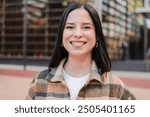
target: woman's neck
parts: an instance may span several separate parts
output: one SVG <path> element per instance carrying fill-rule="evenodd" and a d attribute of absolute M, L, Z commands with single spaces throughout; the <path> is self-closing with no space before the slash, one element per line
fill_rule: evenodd
<path fill-rule="evenodd" d="M 92 61 L 91 57 L 83 57 L 85 58 L 79 57 L 77 58 L 69 56 L 67 61 L 65 65 L 64 66 L 65 71 L 70 75 L 76 77 L 81 77 L 88 74 L 90 72 Z"/>

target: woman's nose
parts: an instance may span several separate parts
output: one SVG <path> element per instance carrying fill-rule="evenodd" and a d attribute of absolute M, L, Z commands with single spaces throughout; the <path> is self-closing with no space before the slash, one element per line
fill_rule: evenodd
<path fill-rule="evenodd" d="M 81 38 L 83 35 L 82 29 L 80 28 L 76 28 L 74 32 L 74 37 L 79 38 Z"/>

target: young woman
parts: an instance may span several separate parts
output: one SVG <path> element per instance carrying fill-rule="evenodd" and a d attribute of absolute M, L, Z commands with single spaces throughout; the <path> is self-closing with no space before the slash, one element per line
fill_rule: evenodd
<path fill-rule="evenodd" d="M 37 76 L 32 82 L 26 99 L 69 99 L 121 99 L 135 99 L 135 96 L 131 93 L 120 79 L 115 76 L 110 72 L 111 68 L 111 64 L 106 47 L 99 16 L 95 9 L 91 6 L 87 4 L 71 3 L 65 10 L 60 21 L 56 45 L 54 52 L 49 65 L 49 70 L 45 70 L 40 72 Z"/>

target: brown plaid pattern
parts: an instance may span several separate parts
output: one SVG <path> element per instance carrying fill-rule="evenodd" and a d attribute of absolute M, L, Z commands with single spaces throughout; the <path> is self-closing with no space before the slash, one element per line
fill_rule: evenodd
<path fill-rule="evenodd" d="M 86 100 L 95 100 L 95 99 L 99 100 L 104 99 L 104 100 L 115 99 L 123 100 L 136 99 L 134 95 L 130 92 L 122 81 L 111 73 L 111 72 L 103 74 L 102 76 L 100 68 L 99 70 L 93 60 L 92 64 L 90 77 L 88 81 L 84 86 L 79 92 L 77 99 Z M 49 70 L 44 70 L 39 73 L 32 82 L 29 89 L 26 99 L 45 100 L 68 100 L 70 99 L 70 95 L 69 90 L 65 81 L 63 77 L 63 65 L 65 61 L 66 60 L 62 60 L 60 64 L 57 68 L 52 68 L 50 72 L 47 71 Z"/>

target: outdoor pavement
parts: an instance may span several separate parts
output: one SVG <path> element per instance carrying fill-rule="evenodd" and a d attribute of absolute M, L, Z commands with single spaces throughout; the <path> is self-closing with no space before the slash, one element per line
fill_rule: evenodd
<path fill-rule="evenodd" d="M 20 65 L 14 65 L 0 64 L 0 99 L 3 100 L 24 100 L 28 91 L 30 84 L 32 80 L 36 75 L 37 73 L 43 69 L 46 69 L 46 67 L 34 66 L 27 66 L 25 71 L 24 68 L 24 67 Z M 149 100 L 150 98 L 150 73 L 148 72 L 144 72 L 118 71 L 113 71 L 114 73 L 115 74 L 120 77 L 129 88 L 135 95 L 139 100 Z"/>

